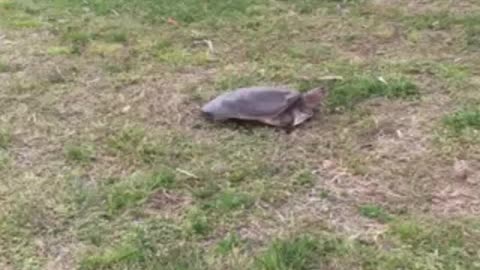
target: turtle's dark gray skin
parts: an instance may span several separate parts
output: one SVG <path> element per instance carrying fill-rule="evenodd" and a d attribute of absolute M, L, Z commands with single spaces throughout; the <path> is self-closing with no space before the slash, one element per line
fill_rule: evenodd
<path fill-rule="evenodd" d="M 318 107 L 325 99 L 327 92 L 326 88 L 315 88 L 305 93 L 301 93 L 285 86 L 260 86 L 258 87 L 239 88 L 225 93 L 217 97 L 206 104 L 202 107 L 202 111 L 205 116 L 214 121 L 241 120 L 254 121 L 273 126 L 288 128 L 296 127 L 312 117 L 314 113 L 314 109 Z"/>

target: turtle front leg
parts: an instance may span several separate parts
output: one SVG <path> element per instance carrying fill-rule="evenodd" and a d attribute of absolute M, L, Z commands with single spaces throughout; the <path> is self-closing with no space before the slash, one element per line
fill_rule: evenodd
<path fill-rule="evenodd" d="M 295 126 L 291 125 L 287 125 L 289 126 L 286 126 L 282 128 L 284 132 L 288 135 L 292 133 L 295 129 Z"/>

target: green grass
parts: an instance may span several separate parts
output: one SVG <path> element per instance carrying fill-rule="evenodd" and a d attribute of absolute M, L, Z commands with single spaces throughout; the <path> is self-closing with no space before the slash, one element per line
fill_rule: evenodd
<path fill-rule="evenodd" d="M 51 55 L 52 56 L 67 55 L 72 53 L 72 52 L 71 48 L 63 46 L 54 46 L 56 47 L 51 47 L 47 49 L 47 54 Z"/>
<path fill-rule="evenodd" d="M 360 214 L 365 217 L 377 220 L 380 222 L 386 222 L 391 220 L 391 218 L 389 214 L 381 207 L 376 205 L 367 204 L 360 207 L 359 210 Z"/>
<path fill-rule="evenodd" d="M 226 255 L 232 252 L 235 248 L 239 248 L 242 244 L 242 241 L 237 234 L 233 233 L 229 233 L 225 238 L 220 241 L 217 245 L 216 251 L 222 255 Z"/>
<path fill-rule="evenodd" d="M 33 29 L 42 26 L 42 22 L 32 15 L 35 15 L 36 12 L 33 7 L 35 5 L 31 4 L 32 8 L 30 8 L 23 6 L 18 3 L 9 1 L 0 2 L 0 25 L 8 28 L 15 29 Z"/>
<path fill-rule="evenodd" d="M 412 62 L 406 63 L 398 67 L 403 71 L 410 74 L 430 74 L 435 76 L 442 80 L 452 83 L 462 83 L 466 81 L 471 75 L 471 70 L 464 66 L 456 64 L 448 63 L 440 63 L 424 61 L 416 61 Z"/>
<path fill-rule="evenodd" d="M 180 48 L 167 48 L 169 49 L 164 49 L 160 51 L 160 50 L 155 53 L 155 55 L 159 62 L 164 63 L 170 66 L 175 67 L 183 67 L 187 65 L 199 66 L 209 64 L 214 59 L 211 59 L 206 51 L 193 52 L 186 49 Z"/>
<path fill-rule="evenodd" d="M 124 32 L 126 31 L 118 30 L 114 30 L 110 31 L 106 32 L 108 33 L 103 34 L 103 40 L 114 43 L 127 43 L 128 41 L 128 33 Z"/>
<path fill-rule="evenodd" d="M 10 71 L 10 68 L 8 64 L 2 61 L 0 61 L 0 73 L 6 73 Z"/>
<path fill-rule="evenodd" d="M 253 203 L 253 198 L 247 194 L 230 191 L 226 191 L 217 195 L 212 202 L 207 203 L 206 207 L 215 209 L 219 211 L 228 213 L 228 212 L 236 210 L 250 207 Z"/>
<path fill-rule="evenodd" d="M 329 93 L 328 102 L 329 107 L 333 109 L 352 109 L 357 104 L 370 98 L 383 97 L 390 99 L 404 99 L 414 97 L 420 95 L 417 86 L 409 80 L 402 78 L 385 78 L 385 82 L 379 79 L 367 76 L 357 76 L 343 82 L 338 83 Z"/>
<path fill-rule="evenodd" d="M 200 210 L 197 210 L 193 209 L 189 215 L 189 227 L 192 232 L 197 235 L 207 235 L 212 229 L 207 215 L 204 211 Z"/>
<path fill-rule="evenodd" d="M 166 0 L 157 1 L 153 0 L 140 1 L 140 0 L 131 1 L 123 0 L 111 0 L 103 1 L 97 0 L 86 2 L 80 2 L 72 0 L 60 0 L 54 2 L 53 6 L 58 9 L 71 8 L 80 12 L 82 8 L 88 8 L 97 15 L 102 16 L 112 15 L 115 12 L 122 14 L 131 14 L 141 17 L 143 21 L 151 23 L 164 23 L 168 18 L 172 18 L 180 22 L 187 24 L 207 20 L 213 22 L 213 18 L 217 17 L 221 19 L 234 19 L 251 12 L 249 6 L 266 3 L 266 0 L 253 0 L 237 1 L 229 0 L 225 1 L 211 0 L 200 2 L 192 0 L 188 0 L 179 2 L 173 2 Z"/>
<path fill-rule="evenodd" d="M 466 38 L 466 42 L 469 47 L 473 49 L 477 49 L 480 45 L 480 29 L 479 25 L 480 21 L 480 14 L 477 14 L 477 15 L 469 17 L 467 21 L 466 19 L 465 26 L 466 26 L 465 30 Z"/>
<path fill-rule="evenodd" d="M 129 178 L 122 181 L 113 183 L 109 186 L 106 187 L 106 199 L 107 211 L 112 215 L 114 215 L 125 209 L 131 208 L 132 206 L 136 206 L 142 203 L 156 190 L 160 188 L 167 188 L 172 186 L 175 180 L 174 175 L 167 171 L 158 171 L 160 172 L 149 173 L 145 174 L 141 173 L 130 176 Z"/>
<path fill-rule="evenodd" d="M 436 30 L 443 30 L 447 29 L 456 23 L 457 21 L 455 17 L 446 12 L 440 13 L 430 13 L 413 16 L 409 16 L 405 18 L 409 26 L 416 29 L 421 30 L 425 29 Z"/>
<path fill-rule="evenodd" d="M 459 135 L 465 132 L 469 132 L 476 131 L 480 130 L 480 110 L 475 108 L 470 109 L 466 109 L 460 110 L 448 116 L 444 117 L 443 121 L 446 127 L 450 130 L 455 134 Z"/>
<path fill-rule="evenodd" d="M 117 134 L 112 135 L 108 142 L 108 146 L 113 150 L 126 153 L 126 152 L 130 152 L 134 151 L 139 147 L 140 147 L 145 137 L 145 131 L 141 128 L 133 127 L 131 128 L 127 128 L 118 132 Z"/>
<path fill-rule="evenodd" d="M 436 224 L 408 220 L 396 222 L 389 226 L 380 243 L 373 245 L 365 244 L 360 241 L 353 241 L 338 237 L 333 237 L 329 234 L 310 234 L 298 236 L 292 239 L 280 240 L 275 241 L 263 254 L 258 257 L 256 263 L 257 269 L 310 269 L 323 268 L 328 269 L 332 267 L 336 269 L 383 269 L 387 270 L 402 269 L 474 269 L 480 262 L 480 257 L 476 253 L 474 246 L 478 245 L 476 236 L 471 239 L 465 237 L 470 233 L 478 233 L 478 227 L 472 231 L 465 231 L 460 224 L 454 223 Z M 390 245 L 388 249 L 381 248 L 383 244 Z"/>
<path fill-rule="evenodd" d="M 135 269 L 156 269 L 160 266 L 164 269 L 172 270 L 179 269 L 187 269 L 191 270 L 202 269 L 206 269 L 206 264 L 201 254 L 204 253 L 195 247 L 180 243 L 175 241 L 182 237 L 181 232 L 177 227 L 171 225 L 165 220 L 157 220 L 130 229 L 126 231 L 123 239 L 114 245 L 107 245 L 105 249 L 95 254 L 87 255 L 81 262 L 81 269 L 116 269 L 120 268 Z"/>
<path fill-rule="evenodd" d="M 287 3 L 291 5 L 295 8 L 295 10 L 302 14 L 308 14 L 313 13 L 318 9 L 323 7 L 324 8 L 334 8 L 336 4 L 344 3 L 351 4 L 352 4 L 359 1 L 355 0 L 326 0 L 322 1 L 312 0 L 280 0 L 283 2 Z"/>
<path fill-rule="evenodd" d="M 249 75 L 244 75 L 244 76 L 236 74 L 233 74 L 224 76 L 218 78 L 215 84 L 215 88 L 222 91 L 233 90 L 231 89 L 246 87 L 260 83 L 260 79 L 258 76 L 247 74 Z"/>
<path fill-rule="evenodd" d="M 257 269 L 268 270 L 305 270 L 315 268 L 325 264 L 321 261 L 328 260 L 328 256 L 337 252 L 341 249 L 340 244 L 333 239 L 319 239 L 310 235 L 303 235 L 287 240 L 279 240 L 273 243 L 270 248 L 256 260 Z"/>
<path fill-rule="evenodd" d="M 406 24 L 413 29 L 422 30 L 449 31 L 455 28 L 455 26 L 460 26 L 464 29 L 465 42 L 468 47 L 475 49 L 478 47 L 480 39 L 480 30 L 478 26 L 480 21 L 480 14 L 476 13 L 470 13 L 463 15 L 454 15 L 446 11 L 434 13 L 429 13 L 413 16 L 407 16 L 405 19 Z"/>
<path fill-rule="evenodd" d="M 0 148 L 7 149 L 11 142 L 12 138 L 11 132 L 7 129 L 0 129 Z"/>
<path fill-rule="evenodd" d="M 66 157 L 68 160 L 80 163 L 85 163 L 93 160 L 95 155 L 94 149 L 90 146 L 86 145 L 70 145 L 65 148 L 65 153 Z"/>

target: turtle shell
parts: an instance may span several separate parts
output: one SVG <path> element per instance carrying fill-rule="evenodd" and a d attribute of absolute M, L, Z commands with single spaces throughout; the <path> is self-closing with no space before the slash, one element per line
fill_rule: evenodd
<path fill-rule="evenodd" d="M 202 107 L 202 112 L 215 120 L 239 119 L 246 120 L 254 120 L 263 121 L 274 118 L 290 109 L 302 99 L 302 95 L 297 91 L 284 87 L 250 87 L 248 88 L 240 88 L 223 94 L 210 101 Z"/>

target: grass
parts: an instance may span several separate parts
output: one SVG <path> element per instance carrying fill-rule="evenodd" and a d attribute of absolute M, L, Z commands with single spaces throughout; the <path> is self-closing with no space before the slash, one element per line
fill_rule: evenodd
<path fill-rule="evenodd" d="M 360 207 L 359 210 L 361 215 L 366 217 L 369 218 L 377 220 L 380 222 L 386 222 L 391 220 L 390 216 L 382 207 L 374 205 L 368 204 Z"/>
<path fill-rule="evenodd" d="M 307 14 L 316 12 L 318 9 L 327 7 L 332 9 L 338 4 L 345 3 L 349 5 L 351 5 L 359 1 L 355 0 L 345 0 L 347 1 L 339 0 L 328 0 L 324 1 L 306 0 L 297 1 L 293 0 L 280 0 L 287 3 L 288 3 L 294 7 L 296 11 L 297 11 L 302 14 Z"/>
<path fill-rule="evenodd" d="M 71 54 L 71 49 L 69 47 L 59 46 L 54 46 L 56 47 L 51 47 L 47 49 L 47 53 L 50 55 L 54 56 L 61 55 L 66 55 Z"/>
<path fill-rule="evenodd" d="M 401 268 L 412 269 L 428 269 L 432 267 L 440 269 L 473 269 L 478 262 L 479 258 L 469 252 L 474 252 L 471 245 L 475 243 L 476 239 L 465 239 L 466 232 L 457 224 L 449 223 L 441 225 L 422 222 L 409 221 L 401 221 L 390 226 L 381 243 L 390 245 L 391 248 L 386 250 L 376 245 L 366 245 L 359 241 L 352 241 L 329 235 L 310 234 L 297 236 L 292 239 L 278 240 L 271 245 L 257 260 L 257 269 L 309 269 L 320 266 L 327 268 L 332 267 L 342 269 L 352 269 L 349 267 L 361 267 L 361 269 L 397 269 Z"/>
<path fill-rule="evenodd" d="M 445 126 L 449 128 L 453 133 L 458 135 L 467 132 L 474 132 L 480 130 L 480 110 L 474 108 L 472 109 L 466 109 L 460 110 L 456 112 L 451 115 L 446 116 L 443 120 Z"/>
<path fill-rule="evenodd" d="M 0 61 L 0 73 L 6 73 L 10 71 L 10 69 L 9 65 L 5 63 L 2 61 Z"/>
<path fill-rule="evenodd" d="M 447 135 L 448 137 L 473 139 L 473 142 L 475 142 L 479 132 L 480 128 L 480 111 L 476 107 L 468 108 L 461 109 L 451 114 L 444 116 L 442 120 L 444 126 L 447 131 Z"/>
<path fill-rule="evenodd" d="M 218 243 L 216 251 L 222 255 L 226 255 L 232 252 L 235 248 L 239 248 L 242 244 L 242 241 L 237 234 L 229 234 L 223 239 Z"/>
<path fill-rule="evenodd" d="M 105 196 L 106 196 L 107 211 L 112 215 L 114 215 L 123 210 L 139 204 L 143 202 L 157 189 L 170 187 L 174 182 L 174 176 L 167 171 L 153 172 L 155 173 L 133 175 L 128 179 L 115 183 L 107 187 Z"/>
<path fill-rule="evenodd" d="M 12 138 L 11 132 L 7 129 L 0 129 L 0 148 L 7 149 L 11 142 Z"/>
<path fill-rule="evenodd" d="M 229 212 L 241 208 L 247 208 L 252 205 L 253 199 L 249 195 L 241 193 L 237 193 L 232 191 L 228 191 L 218 195 L 214 198 L 213 202 L 207 204 L 206 206 L 210 208 L 217 209 L 220 211 Z"/>
<path fill-rule="evenodd" d="M 181 237 L 177 228 L 173 227 L 164 221 L 157 221 L 157 224 L 148 223 L 135 228 L 131 228 L 126 234 L 127 236 L 118 244 L 108 248 L 99 254 L 91 255 L 87 256 L 82 260 L 80 269 L 114 269 L 125 266 L 131 269 L 155 269 L 160 265 L 166 269 L 204 269 L 206 264 L 201 256 L 202 252 L 194 247 L 184 246 L 178 243 L 177 244 L 170 242 L 175 238 Z M 166 253 L 160 253 L 164 247 L 169 247 Z"/>
<path fill-rule="evenodd" d="M 390 99 L 400 98 L 402 99 L 414 97 L 420 95 L 417 86 L 409 80 L 402 78 L 393 78 L 391 79 L 387 78 L 383 81 L 380 79 L 367 76 L 360 76 L 338 84 L 334 88 L 329 95 L 328 102 L 329 106 L 334 109 L 351 109 L 358 103 L 371 98 L 380 97 L 384 97 Z"/>
<path fill-rule="evenodd" d="M 464 29 L 465 33 L 465 42 L 467 46 L 472 49 L 475 49 L 475 46 L 478 45 L 480 31 L 479 33 L 478 24 L 480 21 L 480 15 L 477 13 L 471 13 L 463 15 L 459 15 L 455 16 L 445 11 L 440 11 L 442 12 L 429 13 L 413 16 L 408 16 L 405 18 L 406 24 L 415 29 L 420 30 L 425 30 L 425 29 L 438 31 L 442 31 L 454 29 L 455 27 L 460 26 Z"/>
<path fill-rule="evenodd" d="M 302 270 L 311 268 L 315 265 L 318 265 L 317 260 L 323 255 L 319 249 L 321 248 L 317 240 L 307 235 L 296 238 L 289 241 L 279 241 L 272 244 L 272 245 L 258 260 L 259 269 L 271 270 L 282 269 L 280 270 L 297 269 Z"/>
<path fill-rule="evenodd" d="M 85 163 L 93 160 L 94 158 L 94 151 L 91 147 L 84 145 L 72 145 L 66 147 L 65 152 L 66 158 L 71 161 L 82 163 Z"/>
<path fill-rule="evenodd" d="M 8 269 L 282 269 L 478 269 L 479 231 L 478 208 L 480 197 L 473 182 L 479 151 L 478 73 L 478 3 L 474 1 L 451 2 L 433 1 L 252 0 L 238 1 L 95 0 L 85 1 L 61 0 L 48 1 L 0 0 L 0 40 L 2 52 L 0 67 L 0 169 L 0 269 Z M 230 88 L 284 84 L 303 92 L 322 85 L 331 89 L 325 106 L 307 122 L 290 133 L 273 128 L 242 123 L 210 123 L 197 114 L 203 103 Z M 457 169 L 456 159 L 469 166 L 468 181 L 451 181 Z M 439 134 L 455 139 L 435 143 Z"/>

